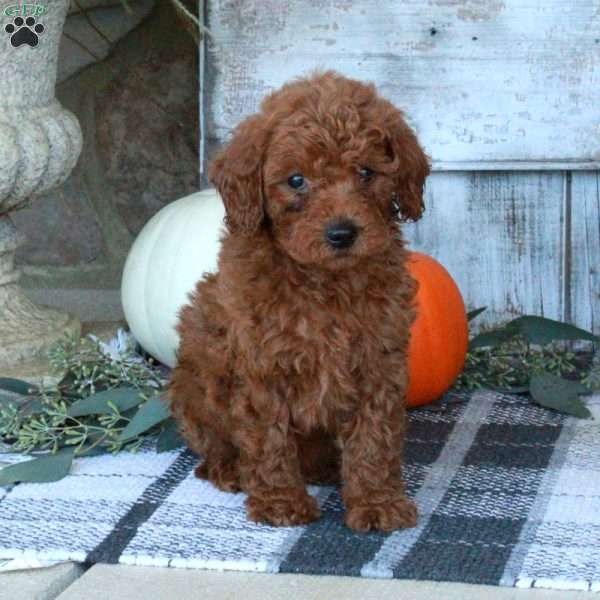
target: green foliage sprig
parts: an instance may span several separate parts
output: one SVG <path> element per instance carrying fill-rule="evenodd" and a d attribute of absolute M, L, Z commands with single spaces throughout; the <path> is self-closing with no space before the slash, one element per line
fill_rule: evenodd
<path fill-rule="evenodd" d="M 536 316 L 524 316 L 513 320 L 502 326 L 480 333 L 471 340 L 464 370 L 456 382 L 456 388 L 463 389 L 489 388 L 510 393 L 528 393 L 538 405 L 582 418 L 589 418 L 591 414 L 579 397 L 600 388 L 600 365 L 591 352 L 574 352 L 570 344 L 576 341 L 598 343 L 600 339 L 590 332 L 564 323 Z M 474 318 L 486 309 L 478 309 L 470 313 L 470 317 Z"/>
<path fill-rule="evenodd" d="M 571 377 L 578 372 L 578 362 L 577 357 L 573 351 L 563 348 L 557 343 L 553 343 L 540 347 L 534 347 L 527 343 L 525 339 L 520 336 L 510 339 L 495 346 L 478 347 L 469 351 L 463 373 L 458 378 L 456 386 L 462 389 L 488 388 L 515 393 L 521 393 L 527 391 L 531 374 L 546 372 L 562 377 Z"/>
<path fill-rule="evenodd" d="M 159 452 L 182 446 L 163 397 L 165 382 L 162 372 L 151 362 L 141 358 L 122 335 L 116 348 L 89 338 L 79 339 L 67 338 L 53 347 L 49 354 L 50 362 L 54 372 L 63 374 L 58 383 L 35 386 L 13 379 L 0 378 L 0 441 L 8 451 L 45 455 L 30 461 L 6 467 L 0 471 L 0 486 L 20 481 L 49 481 L 48 477 L 62 478 L 66 473 L 74 456 L 88 456 L 102 452 L 135 451 L 150 437 L 155 438 Z"/>

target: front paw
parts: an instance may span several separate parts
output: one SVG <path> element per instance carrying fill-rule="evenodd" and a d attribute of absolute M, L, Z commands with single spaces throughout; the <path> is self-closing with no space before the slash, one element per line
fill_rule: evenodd
<path fill-rule="evenodd" d="M 276 526 L 290 526 L 306 524 L 318 519 L 322 515 L 315 499 L 303 490 L 302 492 L 295 492 L 283 494 L 277 491 L 259 496 L 250 495 L 246 502 L 249 518 L 255 522 L 264 523 Z"/>
<path fill-rule="evenodd" d="M 414 527 L 417 523 L 417 509 L 415 504 L 405 496 L 398 495 L 385 502 L 372 502 L 367 499 L 353 502 L 347 509 L 345 522 L 347 526 L 357 531 L 364 532 L 375 530 L 390 532 L 397 529 Z"/>

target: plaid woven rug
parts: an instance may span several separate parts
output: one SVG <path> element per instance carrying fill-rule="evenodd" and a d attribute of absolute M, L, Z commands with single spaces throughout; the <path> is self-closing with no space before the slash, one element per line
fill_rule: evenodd
<path fill-rule="evenodd" d="M 342 505 L 337 488 L 310 488 L 324 509 L 323 519 L 301 528 L 276 528 L 250 523 L 245 519 L 244 495 L 222 493 L 192 475 L 197 459 L 188 450 L 161 454 L 147 450 L 134 454 L 107 455 L 77 460 L 69 477 L 51 484 L 21 484 L 0 492 L 0 558 L 32 556 L 42 559 L 272 572 L 284 572 L 467 582 L 508 586 L 600 590 L 600 395 L 587 400 L 596 420 L 578 420 L 535 407 L 527 398 L 480 392 L 471 397 L 449 394 L 439 410 L 411 410 L 406 454 L 408 490 L 421 509 L 418 527 L 389 534 L 357 534 L 344 526 Z"/>

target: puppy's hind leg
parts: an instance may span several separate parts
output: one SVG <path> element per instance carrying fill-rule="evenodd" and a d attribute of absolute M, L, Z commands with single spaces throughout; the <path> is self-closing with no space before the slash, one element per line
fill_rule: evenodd
<path fill-rule="evenodd" d="M 173 371 L 169 388 L 170 406 L 173 415 L 179 424 L 180 431 L 189 448 L 205 458 L 194 471 L 198 477 L 212 482 L 215 486 L 224 491 L 236 492 L 240 490 L 238 458 L 240 453 L 230 442 L 220 417 L 225 409 L 219 405 L 218 398 L 223 382 L 218 378 L 206 377 L 201 380 L 183 360 Z"/>
<path fill-rule="evenodd" d="M 226 492 L 238 492 L 241 490 L 239 468 L 239 451 L 230 443 L 220 438 L 213 432 L 205 431 L 205 435 L 207 439 L 207 447 L 205 453 L 205 460 L 195 469 L 195 473 L 198 478 L 208 480 L 219 489 Z"/>

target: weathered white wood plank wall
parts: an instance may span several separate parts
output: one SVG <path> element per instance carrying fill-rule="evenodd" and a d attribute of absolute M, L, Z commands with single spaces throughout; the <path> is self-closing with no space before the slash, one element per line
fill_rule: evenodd
<path fill-rule="evenodd" d="M 545 172 L 515 173 L 458 172 L 433 174 L 427 183 L 426 212 L 421 220 L 404 228 L 412 247 L 439 258 L 457 281 L 471 308 L 487 306 L 486 320 L 492 323 L 523 312 L 559 319 L 564 318 L 564 265 L 560 259 L 564 242 L 565 204 L 563 200 L 564 178 L 561 173 Z"/>
<path fill-rule="evenodd" d="M 567 257 L 571 265 L 568 289 L 569 293 L 566 318 L 600 334 L 600 171 L 593 172 L 573 174 L 570 197 L 571 209 L 570 236 L 571 242 Z"/>
<path fill-rule="evenodd" d="M 406 110 L 434 162 L 478 161 L 600 162 L 600 3 L 596 0 L 410 0 L 395 2 L 376 0 L 211 0 L 209 13 L 219 71 L 212 105 L 214 132 L 219 139 L 245 115 L 255 110 L 264 94 L 291 78 L 315 68 L 334 68 L 352 77 L 375 81 L 384 95 Z"/>
<path fill-rule="evenodd" d="M 207 23 L 214 34 L 214 51 L 208 53 L 203 99 L 208 143 L 221 143 L 240 120 L 256 110 L 263 96 L 289 79 L 317 68 L 333 68 L 352 77 L 374 81 L 381 92 L 405 110 L 438 171 L 428 181 L 428 210 L 422 221 L 405 229 L 414 246 L 439 258 L 458 280 L 470 307 L 489 305 L 488 322 L 524 312 L 571 320 L 582 326 L 600 329 L 600 195 L 597 170 L 600 166 L 600 0 L 407 0 L 401 3 L 372 0 L 206 0 Z"/>

